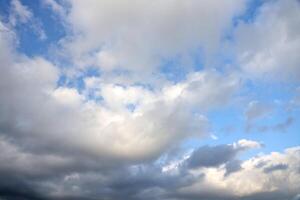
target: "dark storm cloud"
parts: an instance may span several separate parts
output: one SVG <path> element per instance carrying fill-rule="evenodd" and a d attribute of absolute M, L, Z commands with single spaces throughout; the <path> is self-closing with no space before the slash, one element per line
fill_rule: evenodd
<path fill-rule="evenodd" d="M 89 199 L 94 196 L 109 199 L 120 200 L 125 198 L 130 200 L 145 199 L 166 199 L 174 196 L 179 188 L 191 185 L 196 181 L 200 181 L 204 178 L 204 174 L 197 176 L 190 174 L 188 170 L 191 164 L 190 159 L 185 163 L 179 167 L 179 172 L 176 174 L 163 173 L 160 166 L 150 163 L 134 166 L 121 165 L 110 169 L 105 168 L 101 168 L 101 161 L 94 161 L 74 155 L 73 157 L 65 156 L 60 159 L 54 158 L 48 155 L 21 151 L 12 144 L 8 142 L 2 142 L 2 153 L 6 151 L 5 156 L 0 156 L 1 161 L 6 163 L 6 165 L 1 164 L 0 175 L 5 178 L 0 181 L 1 197 L 6 197 L 10 199 L 45 199 L 47 198 L 52 199 Z M 197 159 L 198 163 L 205 166 L 215 166 L 231 160 L 236 154 L 236 150 L 230 145 L 222 145 L 214 147 L 203 146 L 193 153 L 191 159 L 204 155 L 211 156 L 219 161 L 212 161 L 208 158 L 201 160 Z M 54 197 L 50 195 L 53 185 L 69 192 Z M 226 164 L 227 174 L 231 173 L 238 169 L 236 167 L 237 161 L 232 160 Z M 77 188 L 73 196 L 69 194 L 73 187 Z M 170 156 L 166 156 L 174 159 L 174 155 Z M 11 180 L 11 183 L 6 182 L 5 180 Z M 95 166 L 100 163 L 100 168 Z M 194 165 L 196 160 L 193 160 Z"/>
<path fill-rule="evenodd" d="M 0 199 L 3 198 L 6 200 L 45 200 L 49 199 L 45 197 L 49 194 L 46 194 L 44 196 L 36 190 L 34 189 L 38 187 L 39 186 L 35 186 L 32 179 L 26 178 L 19 173 L 7 170 L 6 172 L 0 171 L 0 175 L 1 179 L 0 184 Z"/>
<path fill-rule="evenodd" d="M 89 174 L 90 173 L 79 175 L 78 181 L 79 179 L 78 185 L 82 190 L 93 196 L 93 195 L 109 199 L 114 199 L 118 200 L 127 199 L 165 199 L 177 190 L 178 188 L 190 185 L 197 181 L 201 180 L 202 176 L 194 176 L 186 172 L 182 171 L 177 174 L 173 174 L 163 173 L 160 167 L 156 165 L 150 163 L 136 166 L 126 167 L 122 169 L 118 169 L 109 171 L 107 173 L 100 176 L 96 172 Z"/>
<path fill-rule="evenodd" d="M 242 200 L 294 200 L 294 197 L 298 194 L 292 194 L 286 191 L 282 191 L 277 190 L 270 192 L 260 192 L 243 197 L 239 198 L 237 198 L 235 199 Z"/>
<path fill-rule="evenodd" d="M 260 192 L 245 196 L 240 197 L 223 194 L 216 194 L 216 191 L 212 192 L 208 192 L 206 193 L 204 192 L 200 194 L 179 194 L 178 193 L 177 198 L 181 200 L 197 200 L 201 199 L 210 200 L 299 200 L 299 194 L 293 194 L 286 192 L 275 190 L 276 191 L 268 192 Z"/>
<path fill-rule="evenodd" d="M 11 143 L 2 138 L 0 145 L 0 149 L 2 153 L 0 156 L 0 197 L 11 200 L 20 199 L 25 200 L 34 199 L 94 199 L 100 197 L 106 199 L 120 200 L 125 198 L 128 199 L 148 199 L 163 198 L 169 195 L 178 188 L 191 184 L 197 180 L 199 181 L 201 177 L 197 176 L 193 176 L 186 171 L 182 171 L 178 174 L 167 174 L 162 172 L 160 167 L 151 163 L 147 163 L 134 166 L 129 166 L 124 163 L 118 166 L 112 164 L 110 168 L 105 167 L 101 164 L 102 160 L 74 155 L 75 156 L 53 157 L 52 155 L 40 154 L 37 152 L 26 152 L 22 151 Z M 61 194 L 52 195 L 51 193 L 56 190 L 62 190 Z"/>

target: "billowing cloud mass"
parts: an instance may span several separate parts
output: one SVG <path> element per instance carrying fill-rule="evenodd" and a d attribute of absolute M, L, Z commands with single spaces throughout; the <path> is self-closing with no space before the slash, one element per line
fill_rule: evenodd
<path fill-rule="evenodd" d="M 87 199 L 127 200 L 151 199 L 168 200 L 225 199 L 232 200 L 253 199 L 298 200 L 300 196 L 300 149 L 298 136 L 299 94 L 299 24 L 300 2 L 295 0 L 258 2 L 231 0 L 227 1 L 171 0 L 140 1 L 94 0 L 83 1 L 67 0 L 48 0 L 33 4 L 26 1 L 12 0 L 0 4 L 0 196 L 0 200 Z M 224 133 L 221 129 L 228 125 L 234 126 L 239 133 Z M 224 54 L 224 49 L 231 51 Z M 256 135 L 253 130 L 262 134 Z M 271 133 L 267 137 L 264 132 Z"/>

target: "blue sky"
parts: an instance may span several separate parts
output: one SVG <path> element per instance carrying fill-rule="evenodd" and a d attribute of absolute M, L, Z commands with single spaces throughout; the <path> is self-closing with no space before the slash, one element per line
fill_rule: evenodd
<path fill-rule="evenodd" d="M 87 1 L 67 0 L 2 0 L 0 4 L 0 79 L 0 152 L 0 173 L 8 182 L 0 181 L 0 199 L 73 199 L 164 199 L 168 200 L 203 199 L 246 199 L 250 198 L 267 199 L 277 195 L 277 199 L 298 200 L 300 196 L 300 176 L 299 172 L 300 154 L 299 120 L 300 112 L 300 60 L 298 54 L 300 50 L 300 3 L 296 0 L 281 1 L 277 0 L 182 1 L 172 0 L 142 1 L 94 0 Z M 286 177 L 293 177 L 286 183 Z"/>

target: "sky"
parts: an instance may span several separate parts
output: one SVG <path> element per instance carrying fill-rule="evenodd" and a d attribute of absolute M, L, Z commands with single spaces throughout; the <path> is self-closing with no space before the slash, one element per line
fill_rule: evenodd
<path fill-rule="evenodd" d="M 292 0 L 119 0 L 0 0 L 0 200 L 184 200 L 300 200 L 300 56 L 300 0 Z"/>

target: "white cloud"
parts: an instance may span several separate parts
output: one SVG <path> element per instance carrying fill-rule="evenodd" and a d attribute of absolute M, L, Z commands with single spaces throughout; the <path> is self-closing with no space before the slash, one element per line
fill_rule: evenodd
<path fill-rule="evenodd" d="M 258 148 L 262 147 L 262 144 L 256 141 L 250 140 L 242 139 L 240 140 L 236 143 L 233 145 L 237 148 L 247 149 L 254 148 Z"/>
<path fill-rule="evenodd" d="M 24 5 L 18 0 L 12 0 L 10 6 L 9 18 L 8 25 L 12 27 L 13 28 L 17 26 L 19 24 L 30 24 L 30 26 L 33 32 L 38 36 L 40 40 L 45 40 L 47 37 L 45 32 L 43 28 L 42 27 L 42 23 L 37 19 L 35 17 L 33 13 L 28 7 Z"/>
<path fill-rule="evenodd" d="M 300 20 L 300 3 L 296 0 L 288 0 L 284 1 L 271 1 L 265 2 L 261 8 L 259 8 L 259 13 L 255 18 L 253 23 L 246 23 L 240 22 L 235 32 L 235 38 L 237 46 L 238 59 L 242 68 L 244 71 L 246 76 L 250 77 L 261 78 L 265 80 L 299 80 L 300 74 L 299 65 L 300 65 L 298 53 L 300 50 Z"/>
<path fill-rule="evenodd" d="M 54 12 L 58 14 L 62 17 L 66 16 L 65 15 L 65 10 L 62 5 L 61 5 L 55 0 L 45 0 L 41 2 L 43 3 L 43 4 L 50 7 Z"/>
<path fill-rule="evenodd" d="M 10 20 L 9 18 L 10 23 L 14 26 L 16 25 L 19 20 L 20 22 L 21 23 L 25 23 L 29 21 L 33 16 L 32 12 L 28 9 L 28 7 L 23 5 L 19 0 L 12 0 L 11 3 L 11 7 Z"/>
<path fill-rule="evenodd" d="M 191 51 L 202 47 L 206 53 L 211 53 L 217 46 L 222 36 L 223 31 L 230 25 L 232 17 L 240 12 L 244 5 L 244 1 L 231 0 L 222 2 L 218 1 L 205 1 L 189 0 L 182 2 L 171 0 L 150 2 L 146 0 L 136 1 L 103 1 L 91 0 L 82 2 L 70 0 L 71 8 L 66 20 L 71 25 L 75 35 L 65 39 L 64 46 L 74 59 L 76 64 L 88 55 L 94 56 L 94 53 L 101 54 L 104 50 L 104 55 L 109 51 L 109 60 L 106 55 L 104 60 L 117 61 L 120 67 L 128 69 L 150 71 L 158 67 L 161 63 L 161 59 L 168 59 L 182 54 L 188 56 Z M 106 69 L 105 65 L 101 66 Z"/>
<path fill-rule="evenodd" d="M 114 69 L 117 65 L 117 62 L 115 57 L 108 52 L 102 51 L 100 51 L 97 55 L 97 60 L 98 58 L 97 62 L 100 67 L 105 70 L 110 70 Z"/>
<path fill-rule="evenodd" d="M 66 106 L 79 106 L 80 104 L 84 99 L 78 92 L 77 90 L 73 88 L 68 88 L 60 87 L 56 89 L 55 89 L 52 94 L 57 101 L 65 105 Z"/>

